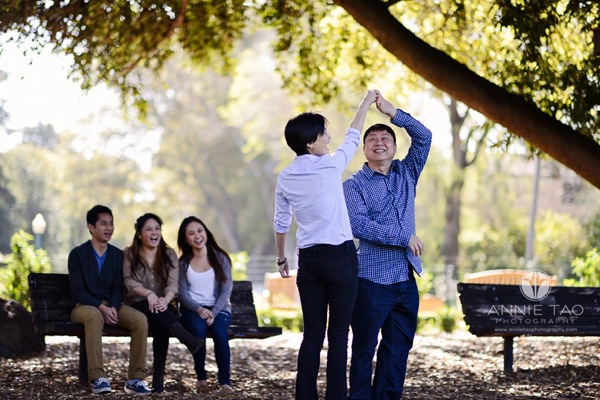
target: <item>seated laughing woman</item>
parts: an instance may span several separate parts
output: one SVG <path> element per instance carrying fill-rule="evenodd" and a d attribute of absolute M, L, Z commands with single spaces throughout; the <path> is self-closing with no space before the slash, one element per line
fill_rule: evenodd
<path fill-rule="evenodd" d="M 171 303 L 178 291 L 178 267 L 177 256 L 174 250 L 168 246 L 161 234 L 162 221 L 156 214 L 146 213 L 137 219 L 135 226 L 135 232 L 131 246 L 124 249 L 124 260 L 123 271 L 126 290 L 125 302 L 145 314 L 148 320 L 149 329 L 154 334 L 153 349 L 155 356 L 154 365 L 153 388 L 155 392 L 163 392 L 164 373 L 170 333 L 176 337 L 193 354 L 204 348 L 205 341 L 193 335 L 184 329 L 179 320 L 179 316 L 175 308 Z"/>
<path fill-rule="evenodd" d="M 228 333 L 228 329 L 231 319 L 231 310 L 230 297 L 233 285 L 231 260 L 227 252 L 220 247 L 211 232 L 199 218 L 192 216 L 183 219 L 178 232 L 178 246 L 181 252 L 179 263 L 179 294 L 181 309 L 182 322 L 185 328 L 199 338 L 205 340 L 209 331 L 214 341 L 215 357 L 218 369 L 218 382 L 221 393 L 229 393 L 233 392 L 230 379 L 230 351 Z M 209 390 L 205 365 L 206 347 L 193 354 L 195 371 L 197 376 L 196 388 L 199 393 L 207 393 Z"/>

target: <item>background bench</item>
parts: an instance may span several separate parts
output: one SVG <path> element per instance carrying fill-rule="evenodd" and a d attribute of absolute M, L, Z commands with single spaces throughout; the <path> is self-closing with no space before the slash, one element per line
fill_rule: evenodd
<path fill-rule="evenodd" d="M 541 300 L 530 300 L 522 294 L 520 285 L 458 283 L 458 291 L 462 310 L 469 332 L 479 337 L 494 336 L 504 337 L 504 372 L 512 372 L 513 356 L 513 341 L 515 336 L 600 336 L 600 288 L 593 288 L 550 286 L 548 295 Z"/>
<path fill-rule="evenodd" d="M 76 336 L 80 339 L 79 344 L 79 379 L 84 382 L 88 382 L 87 357 L 84 338 L 85 334 L 83 324 L 70 322 L 70 315 L 74 305 L 71 299 L 70 282 L 67 274 L 51 274 L 31 273 L 28 278 L 33 322 L 34 328 L 38 334 L 52 336 Z M 232 311 L 231 324 L 229 328 L 229 336 L 232 340 L 236 338 L 251 339 L 262 339 L 282 334 L 282 328 L 259 326 L 252 291 L 252 283 L 248 281 L 234 281 L 231 297 Z M 104 326 L 104 336 L 129 336 L 129 330 L 116 326 Z"/>
<path fill-rule="evenodd" d="M 495 269 L 475 273 L 465 274 L 463 281 L 466 283 L 501 284 L 510 285 L 519 285 L 523 276 L 531 272 L 530 270 L 512 269 Z M 550 286 L 556 286 L 558 282 L 558 276 L 550 276 Z"/>
<path fill-rule="evenodd" d="M 291 278 L 283 278 L 279 272 L 265 273 L 265 291 L 267 294 L 266 298 L 270 307 L 275 310 L 301 310 L 300 298 L 296 282 L 297 270 L 291 270 L 290 272 Z"/>

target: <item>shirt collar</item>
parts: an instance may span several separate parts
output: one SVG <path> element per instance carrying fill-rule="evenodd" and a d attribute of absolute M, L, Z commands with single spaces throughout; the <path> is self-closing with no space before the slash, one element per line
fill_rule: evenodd
<path fill-rule="evenodd" d="M 373 170 L 369 167 L 367 162 L 366 161 L 363 165 L 363 171 L 367 178 L 372 178 L 376 173 L 381 175 L 382 174 Z M 398 159 L 394 159 L 391 164 L 390 171 L 399 172 L 399 161 Z"/>

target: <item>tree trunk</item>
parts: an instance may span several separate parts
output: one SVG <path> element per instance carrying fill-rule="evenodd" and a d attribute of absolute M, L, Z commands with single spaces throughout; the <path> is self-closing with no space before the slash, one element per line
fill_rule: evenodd
<path fill-rule="evenodd" d="M 462 188 L 464 184 L 463 173 L 460 173 L 460 176 L 456 176 L 451 184 L 449 192 L 446 199 L 446 210 L 445 214 L 446 220 L 446 225 L 444 231 L 444 237 L 442 247 L 442 256 L 444 261 L 444 265 L 451 265 L 458 266 L 459 245 L 460 221 Z"/>

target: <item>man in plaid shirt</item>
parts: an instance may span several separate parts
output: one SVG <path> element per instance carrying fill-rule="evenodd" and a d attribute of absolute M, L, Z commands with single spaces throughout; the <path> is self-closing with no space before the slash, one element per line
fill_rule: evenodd
<path fill-rule="evenodd" d="M 409 114 L 395 107 L 378 92 L 376 104 L 379 111 L 390 117 L 392 124 L 405 129 L 412 141 L 407 156 L 402 160 L 394 159 L 397 148 L 395 134 L 391 127 L 383 124 L 376 124 L 367 129 L 363 139 L 365 156 L 367 161 L 361 169 L 344 182 L 344 190 L 353 236 L 359 240 L 359 283 L 352 323 L 353 336 L 350 375 L 350 399 L 391 399 L 396 400 L 402 397 L 408 355 L 416 332 L 419 298 L 414 273 L 420 275 L 422 271 L 420 256 L 424 249 L 423 241 L 416 236 L 415 217 L 415 201 L 417 181 L 428 157 L 432 136 L 431 131 Z M 380 329 L 382 337 L 378 350 L 375 376 L 371 384 L 372 364 Z"/>

